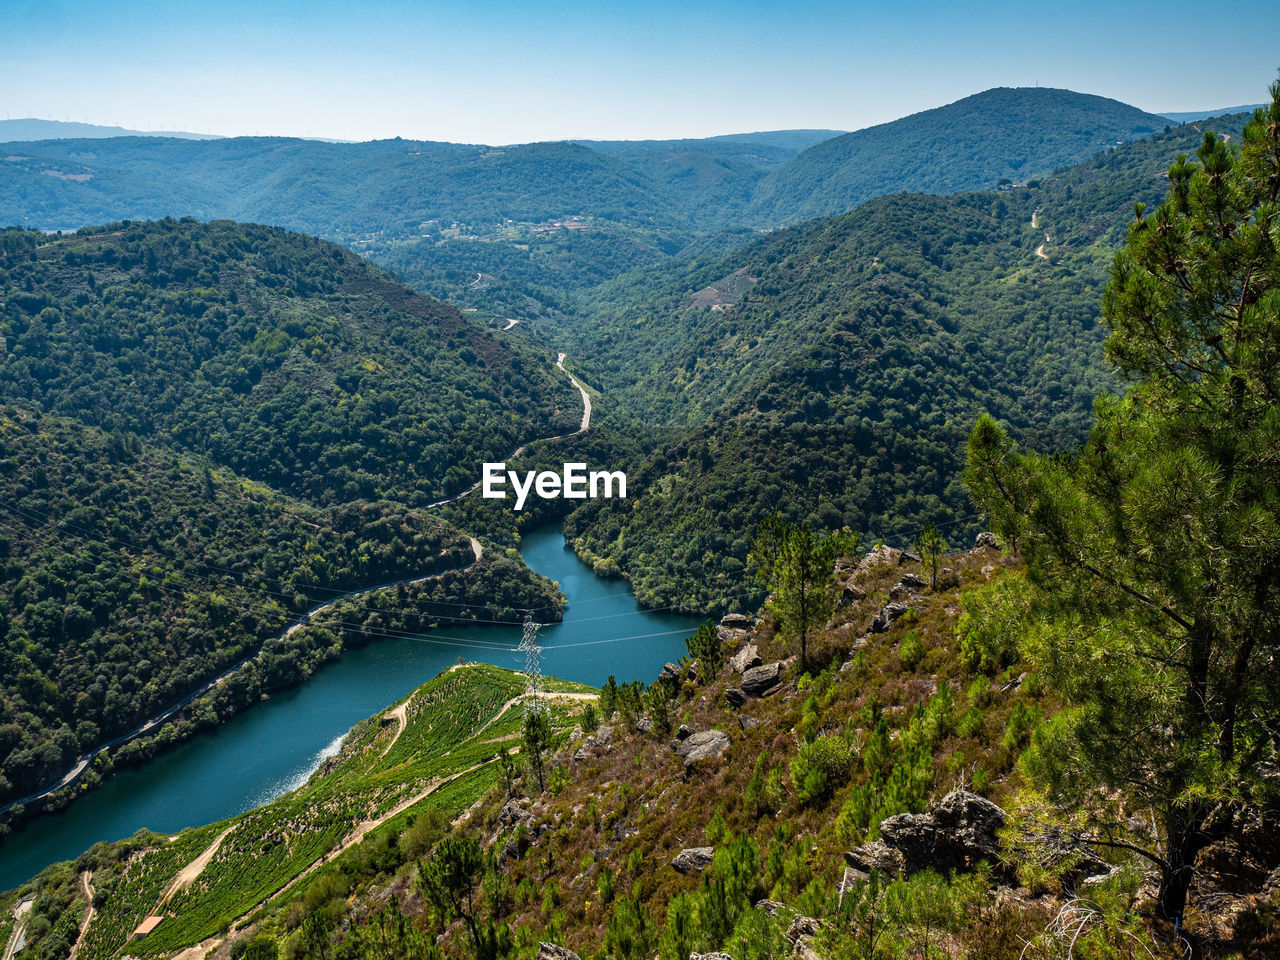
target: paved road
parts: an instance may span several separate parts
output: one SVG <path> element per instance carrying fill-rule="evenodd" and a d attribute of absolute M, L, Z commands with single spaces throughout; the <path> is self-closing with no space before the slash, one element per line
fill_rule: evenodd
<path fill-rule="evenodd" d="M 242 668 L 259 657 L 268 640 L 257 651 L 237 662 L 189 694 L 135 728 L 102 744 L 81 756 L 75 765 L 54 784 L 30 795 L 12 801 L 0 808 L 0 816 L 17 805 L 34 803 L 75 782 L 85 769 L 101 754 L 155 729 L 198 698 L 220 685 Z M 285 639 L 309 623 L 313 617 L 341 602 L 401 585 L 410 586 L 432 580 L 453 572 L 466 572 L 483 558 L 483 548 L 473 537 L 470 541 L 475 560 L 467 566 L 408 580 L 393 581 L 348 592 L 314 606 L 296 618 L 275 640 Z"/>

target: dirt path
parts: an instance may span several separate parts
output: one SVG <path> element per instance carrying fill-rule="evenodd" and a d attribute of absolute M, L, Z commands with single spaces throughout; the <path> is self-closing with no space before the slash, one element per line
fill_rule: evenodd
<path fill-rule="evenodd" d="M 158 915 L 166 903 L 177 893 L 190 887 L 201 874 L 216 854 L 224 840 L 237 824 L 233 824 L 217 836 L 206 849 L 175 875 L 173 879 L 165 889 L 152 913 Z"/>
<path fill-rule="evenodd" d="M 87 899 L 86 911 L 79 928 L 76 940 L 72 945 L 68 955 L 68 960 L 75 960 L 78 954 L 81 945 L 96 914 L 93 902 L 94 892 L 92 886 L 93 871 L 85 870 L 80 876 L 82 890 Z"/>
<path fill-rule="evenodd" d="M 1033 213 L 1031 219 L 1031 225 L 1033 229 L 1038 228 L 1038 224 L 1037 220 L 1041 207 L 1037 207 Z"/>
<path fill-rule="evenodd" d="M 507 318 L 507 323 L 505 327 L 503 327 L 503 331 L 509 331 L 520 322 L 518 318 Z"/>
<path fill-rule="evenodd" d="M 381 753 L 379 759 L 384 758 L 407 728 L 407 711 L 408 701 L 406 701 L 383 716 L 397 721 L 398 727 L 396 733 Z"/>
<path fill-rule="evenodd" d="M 504 703 L 500 710 L 473 735 L 477 737 L 500 719 L 507 711 L 527 697 L 529 693 L 522 693 Z M 598 694 L 569 692 L 540 693 L 541 698 L 546 699 L 589 700 L 593 701 L 598 699 Z"/>
<path fill-rule="evenodd" d="M 1045 244 L 1052 241 L 1050 235 L 1046 231 L 1045 236 L 1045 243 L 1041 243 L 1035 250 L 1035 255 L 1040 258 L 1049 259 L 1049 256 L 1044 252 Z"/>
<path fill-rule="evenodd" d="M 229 928 L 229 935 L 237 934 L 241 923 L 267 904 L 290 889 L 307 876 L 361 841 L 370 832 L 422 800 L 453 780 L 471 773 L 492 762 L 490 758 L 442 778 L 432 780 L 425 788 L 402 801 L 379 817 L 359 823 L 340 844 L 314 861 L 283 885 L 268 895 L 235 920 Z M 195 947 L 189 948 L 176 955 L 174 960 L 198 960 L 204 956 L 206 951 L 221 941 L 211 938 Z"/>
<path fill-rule="evenodd" d="M 31 909 L 34 902 L 34 897 L 19 902 L 14 906 L 12 914 L 15 922 L 5 949 L 2 960 L 10 960 L 17 951 L 19 942 L 25 943 L 25 931 L 26 915 Z"/>

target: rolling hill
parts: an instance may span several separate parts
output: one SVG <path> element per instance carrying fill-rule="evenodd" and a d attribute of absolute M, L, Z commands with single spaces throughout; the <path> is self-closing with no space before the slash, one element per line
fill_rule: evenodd
<path fill-rule="evenodd" d="M 1166 118 L 1146 113 L 1115 100 L 1049 88 L 995 88 L 950 104 L 822 142 L 804 151 L 761 183 L 755 194 L 751 212 L 757 224 L 777 224 L 846 212 L 875 196 L 902 191 L 944 193 L 995 187 L 1002 178 L 1020 182 L 1064 164 L 1074 163 L 1108 146 L 1145 137 L 1169 125 Z"/>

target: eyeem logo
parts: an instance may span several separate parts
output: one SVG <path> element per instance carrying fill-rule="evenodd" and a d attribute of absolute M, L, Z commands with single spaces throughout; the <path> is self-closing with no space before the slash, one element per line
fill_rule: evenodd
<path fill-rule="evenodd" d="M 508 493 L 502 488 L 509 482 L 515 493 L 514 510 L 522 509 L 531 490 L 543 499 L 567 498 L 573 499 L 626 497 L 626 474 L 622 471 L 587 471 L 586 463 L 564 463 L 562 473 L 527 471 L 522 479 L 518 472 L 506 470 L 506 463 L 484 463 L 483 468 L 482 497 L 488 499 L 505 499 Z"/>

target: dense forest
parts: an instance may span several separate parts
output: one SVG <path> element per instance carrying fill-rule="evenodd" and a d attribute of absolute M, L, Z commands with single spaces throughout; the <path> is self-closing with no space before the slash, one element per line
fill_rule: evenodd
<path fill-rule="evenodd" d="M 576 392 L 553 367 L 554 357 L 521 338 L 500 337 L 441 303 L 413 294 L 387 275 L 340 247 L 276 229 L 232 224 L 163 221 L 110 227 L 48 242 L 31 232 L 10 233 L 0 260 L 0 284 L 6 292 L 0 323 L 6 346 L 0 369 L 0 397 L 73 416 L 108 430 L 130 431 L 204 454 L 258 481 L 319 502 L 388 497 L 421 506 L 473 483 L 483 461 L 499 459 L 530 438 L 567 432 L 580 416 Z"/>
<path fill-rule="evenodd" d="M 0 418 L 0 522 L 0 626 L 5 640 L 0 655 L 0 803 L 25 794 L 68 767 L 76 756 L 136 724 L 279 633 L 292 617 L 347 590 L 466 566 L 474 560 L 467 538 L 438 520 L 393 504 L 353 503 L 319 510 L 217 469 L 158 449 L 128 432 L 110 433 L 10 406 Z"/>
<path fill-rule="evenodd" d="M 1156 203 L 1166 188 L 1158 173 L 1202 135 L 1187 126 L 1104 154 L 1024 188 L 940 197 L 902 194 L 872 201 L 852 213 L 773 234 L 724 256 L 693 258 L 678 266 L 637 271 L 595 289 L 588 319 L 557 331 L 577 352 L 585 376 L 638 421 L 691 428 L 634 465 L 636 495 L 624 510 L 604 501 L 584 505 L 568 517 L 566 531 L 583 557 L 607 560 L 630 577 L 645 603 L 721 611 L 732 584 L 741 578 L 750 533 L 778 505 L 794 518 L 908 544 L 927 523 L 940 524 L 956 541 L 973 537 L 979 523 L 959 482 L 966 425 L 987 409 L 1032 449 L 1062 449 L 1080 441 L 1088 425 L 1094 396 L 1116 382 L 1103 368 L 1098 303 L 1110 262 L 1135 202 Z M 1238 136 L 1242 117 L 1222 127 Z"/>
<path fill-rule="evenodd" d="M 1022 181 L 1118 143 L 1141 139 L 1167 126 L 1169 121 L 1114 100 L 1057 89 L 1035 87 L 990 89 L 947 105 L 831 139 L 810 147 L 763 182 L 753 198 L 752 214 L 759 223 L 789 222 L 848 211 L 874 196 L 901 191 L 940 193 L 995 187 L 1001 180 Z"/>

